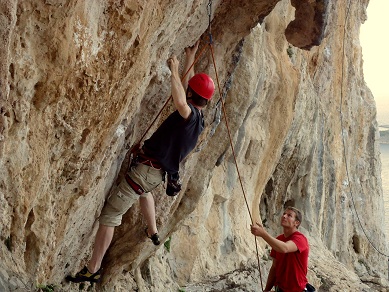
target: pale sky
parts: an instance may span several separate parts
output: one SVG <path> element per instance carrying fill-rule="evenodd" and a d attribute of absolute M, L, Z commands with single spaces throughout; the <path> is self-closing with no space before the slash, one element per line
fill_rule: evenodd
<path fill-rule="evenodd" d="M 378 120 L 385 120 L 389 119 L 389 42 L 389 19 L 388 15 L 389 7 L 389 0 L 370 0 L 367 10 L 367 19 L 361 27 L 360 40 L 363 56 L 364 64 L 363 68 L 365 81 L 372 92 L 377 106 Z"/>

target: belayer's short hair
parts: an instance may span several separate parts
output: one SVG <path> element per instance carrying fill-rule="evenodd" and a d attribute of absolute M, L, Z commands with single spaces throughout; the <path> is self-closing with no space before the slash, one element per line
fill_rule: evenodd
<path fill-rule="evenodd" d="M 294 211 L 296 220 L 300 222 L 299 226 L 297 228 L 301 225 L 302 221 L 302 215 L 301 211 L 296 208 L 291 206 L 287 206 L 285 209 L 285 211 L 288 210 Z"/>

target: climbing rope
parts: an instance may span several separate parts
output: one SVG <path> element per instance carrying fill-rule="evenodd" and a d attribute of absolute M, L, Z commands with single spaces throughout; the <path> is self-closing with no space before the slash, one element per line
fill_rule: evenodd
<path fill-rule="evenodd" d="M 345 20 L 345 24 L 343 28 L 343 39 L 342 44 L 343 48 L 342 65 L 341 79 L 342 81 L 341 85 L 340 102 L 340 120 L 341 124 L 343 153 L 344 159 L 347 178 L 348 179 L 352 205 L 357 218 L 359 224 L 362 230 L 370 245 L 380 254 L 388 258 L 388 281 L 389 279 L 389 255 L 382 252 L 375 246 L 367 234 L 363 226 L 359 215 L 356 208 L 354 197 L 353 190 L 351 182 L 346 153 L 346 147 L 345 136 L 343 132 L 343 114 L 342 110 L 343 98 L 344 71 L 344 62 L 346 53 L 345 49 L 346 27 L 350 11 L 350 6 L 351 0 L 348 1 L 348 6 Z"/>
<path fill-rule="evenodd" d="M 215 72 L 218 88 L 219 93 L 222 106 L 223 115 L 226 123 L 227 132 L 228 132 L 229 141 L 232 153 L 234 159 L 234 163 L 237 171 L 238 177 L 244 198 L 247 209 L 252 223 L 253 224 L 255 223 L 251 214 L 243 184 L 239 169 L 235 152 L 230 131 L 229 125 L 225 108 L 225 106 L 221 93 L 220 85 L 218 75 L 216 68 L 216 63 L 215 61 L 213 47 L 211 43 L 210 45 L 210 50 L 212 55 L 212 59 L 215 71 Z M 259 271 L 260 276 L 260 280 L 262 291 L 263 291 L 262 275 L 260 265 L 259 254 L 257 240 L 256 236 L 254 236 L 255 240 L 256 251 Z"/>
<path fill-rule="evenodd" d="M 214 55 L 213 44 L 213 40 L 211 30 L 212 6 L 212 0 L 209 0 L 207 7 L 208 19 L 208 27 L 209 43 L 203 47 L 195 60 L 188 70 L 183 76 L 181 80 L 183 80 L 187 75 L 192 68 L 198 61 L 201 56 L 205 50 L 205 48 L 209 47 L 211 53 L 214 70 L 215 72 L 218 89 L 219 94 L 222 106 L 222 109 L 226 124 L 229 140 L 230 145 L 234 160 L 240 184 L 243 194 L 245 202 L 249 215 L 252 224 L 254 224 L 253 218 L 251 214 L 243 184 L 239 169 L 231 135 L 224 102 L 222 97 L 220 84 L 218 74 L 216 67 L 216 63 Z M 153 125 L 169 102 L 172 98 L 171 94 L 165 103 L 144 133 L 140 138 L 138 143 L 134 144 L 130 151 L 132 153 L 138 150 L 141 143 Z M 256 249 L 257 261 L 260 277 L 261 288 L 263 292 L 264 291 L 263 287 L 261 270 L 257 239 L 254 235 Z"/>
<path fill-rule="evenodd" d="M 240 173 L 234 148 L 229 125 L 226 112 L 225 105 L 221 92 L 221 90 L 218 73 L 215 59 L 214 54 L 213 46 L 213 42 L 211 30 L 211 22 L 212 4 L 212 0 L 210 0 L 207 7 L 209 23 L 208 27 L 209 41 L 209 46 L 212 58 L 213 65 L 215 73 L 220 99 L 222 106 L 223 115 L 225 120 L 227 130 L 231 149 L 238 177 L 244 198 L 245 202 L 249 215 L 252 224 L 255 224 L 250 209 Z M 256 254 L 257 258 L 257 262 L 260 276 L 260 282 L 262 291 L 264 291 L 263 286 L 262 279 L 262 275 L 261 271 L 259 254 L 257 240 L 256 236 L 254 236 L 255 240 Z"/>

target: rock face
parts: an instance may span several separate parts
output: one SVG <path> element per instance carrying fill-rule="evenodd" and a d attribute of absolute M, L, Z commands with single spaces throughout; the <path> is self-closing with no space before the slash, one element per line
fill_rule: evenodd
<path fill-rule="evenodd" d="M 261 280 L 265 282 L 270 263 L 269 249 L 262 240 L 257 240 L 261 277 L 259 273 L 254 239 L 249 231 L 250 222 L 261 220 L 273 235 L 280 233 L 279 218 L 284 206 L 291 204 L 304 211 L 303 230 L 311 244 L 309 280 L 322 291 L 388 291 L 386 256 L 389 252 L 383 229 L 384 216 L 374 99 L 363 78 L 359 29 L 366 17 L 367 0 L 355 1 L 314 0 L 268 1 L 213 1 L 211 12 L 215 72 L 211 50 L 205 51 L 195 68 L 219 79 L 220 89 L 204 112 L 207 127 L 196 150 L 182 164 L 183 190 L 177 198 L 166 197 L 163 185 L 154 192 L 160 236 L 167 242 L 165 247 L 155 248 L 143 233 L 144 221 L 136 204 L 127 213 L 121 226 L 116 229 L 113 242 L 104 261 L 103 282 L 95 289 L 101 291 L 176 291 L 182 286 L 188 291 L 259 291 Z M 79 270 L 90 257 L 99 214 L 111 187 L 126 168 L 128 146 L 137 143 L 170 94 L 167 58 L 172 52 L 183 58 L 183 49 L 201 38 L 201 47 L 208 46 L 208 1 L 60 1 L 1 1 L 0 31 L 2 38 L 0 54 L 1 97 L 0 124 L 0 257 L 0 291 L 29 291 L 52 284 L 59 291 L 76 291 L 80 286 L 64 282 L 64 277 Z M 151 131 L 174 109 L 169 105 L 153 125 Z M 228 138 L 227 123 L 231 134 L 239 176 Z"/>

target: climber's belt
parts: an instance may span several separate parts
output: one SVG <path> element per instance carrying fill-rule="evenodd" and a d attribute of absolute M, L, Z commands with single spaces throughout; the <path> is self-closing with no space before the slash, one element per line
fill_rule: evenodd
<path fill-rule="evenodd" d="M 141 186 L 140 186 L 132 180 L 128 174 L 127 175 L 126 173 L 125 178 L 127 182 L 134 191 L 139 195 L 141 195 L 145 193 L 145 192 L 142 188 Z"/>
<path fill-rule="evenodd" d="M 138 163 L 140 163 L 154 168 L 155 169 L 162 169 L 162 167 L 160 163 L 155 159 L 144 154 L 145 153 L 140 152 L 138 155 Z"/>

